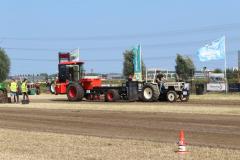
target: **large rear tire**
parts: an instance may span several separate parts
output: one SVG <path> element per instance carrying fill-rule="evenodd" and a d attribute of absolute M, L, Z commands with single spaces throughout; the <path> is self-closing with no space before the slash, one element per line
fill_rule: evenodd
<path fill-rule="evenodd" d="M 174 91 L 168 91 L 167 96 L 167 100 L 172 103 L 172 102 L 176 102 L 177 98 L 177 93 Z"/>
<path fill-rule="evenodd" d="M 67 90 L 67 96 L 69 101 L 81 101 L 84 96 L 84 90 L 82 86 L 80 84 L 76 83 L 72 83 L 68 85 Z"/>
<path fill-rule="evenodd" d="M 144 86 L 142 92 L 142 94 L 141 99 L 145 102 L 153 102 L 158 101 L 160 93 L 157 85 L 147 84 L 145 85 Z"/>
<path fill-rule="evenodd" d="M 109 89 L 105 94 L 105 101 L 108 102 L 114 102 L 120 99 L 120 97 L 118 91 L 113 89 Z"/>

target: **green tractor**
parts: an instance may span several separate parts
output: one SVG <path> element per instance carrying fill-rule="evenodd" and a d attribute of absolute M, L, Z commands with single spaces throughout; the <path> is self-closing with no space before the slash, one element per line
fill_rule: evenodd
<path fill-rule="evenodd" d="M 8 97 L 6 85 L 4 83 L 0 83 L 0 103 L 7 103 L 8 101 Z"/>

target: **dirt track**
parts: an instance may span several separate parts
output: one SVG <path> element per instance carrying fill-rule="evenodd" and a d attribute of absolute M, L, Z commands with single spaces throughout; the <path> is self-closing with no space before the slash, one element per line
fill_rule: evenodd
<path fill-rule="evenodd" d="M 213 99 L 208 99 L 200 100 L 200 98 L 198 99 L 190 99 L 189 102 L 185 103 L 184 101 L 183 103 L 181 102 L 172 103 L 166 102 L 153 102 L 157 105 L 158 104 L 177 105 L 192 106 L 192 105 L 201 106 L 213 106 L 213 105 L 218 107 L 223 106 L 239 107 L 240 107 L 240 97 L 239 95 L 239 99 L 229 100 L 221 99 L 217 99 L 211 100 Z M 63 96 L 55 96 L 58 98 L 52 98 L 46 99 L 45 97 L 43 98 L 33 99 L 35 100 L 31 102 L 34 103 L 69 103 L 66 96 L 62 95 Z M 90 102 L 83 100 L 85 101 L 79 102 L 70 102 L 73 103 L 79 103 L 84 104 L 85 102 L 88 103 L 106 103 L 102 101 L 91 102 L 93 101 L 90 101 Z M 116 102 L 113 104 L 124 103 L 130 103 L 126 101 L 121 101 L 123 102 Z M 145 105 L 147 103 L 140 102 L 136 102 L 140 104 L 140 105 L 143 104 Z"/>
<path fill-rule="evenodd" d="M 183 128 L 185 131 L 187 141 L 192 145 L 196 145 L 227 148 L 240 149 L 240 116 L 222 115 L 185 114 L 181 113 L 156 113 L 134 112 L 107 111 L 83 110 L 39 109 L 21 108 L 8 108 L 0 107 L 0 128 L 23 130 L 30 131 L 38 131 L 71 134 L 105 137 L 127 139 L 133 139 L 154 141 L 161 142 L 176 143 L 179 130 Z M 235 103 L 231 104 L 236 107 Z"/>

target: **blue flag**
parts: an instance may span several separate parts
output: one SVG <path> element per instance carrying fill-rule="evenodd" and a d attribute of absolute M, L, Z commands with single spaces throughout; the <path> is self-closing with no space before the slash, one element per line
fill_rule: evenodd
<path fill-rule="evenodd" d="M 203 62 L 212 60 L 216 60 L 225 59 L 225 36 L 223 36 L 223 37 L 219 39 L 214 41 L 210 44 L 208 44 L 203 47 L 199 49 L 197 53 L 200 60 L 201 61 Z"/>

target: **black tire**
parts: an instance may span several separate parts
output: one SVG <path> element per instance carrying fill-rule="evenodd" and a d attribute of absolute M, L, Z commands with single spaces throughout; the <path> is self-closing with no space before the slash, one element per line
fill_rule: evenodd
<path fill-rule="evenodd" d="M 36 95 L 40 95 L 40 89 L 36 89 Z"/>
<path fill-rule="evenodd" d="M 189 98 L 189 95 L 187 96 L 180 95 L 179 97 L 182 102 L 188 102 Z"/>
<path fill-rule="evenodd" d="M 153 102 L 158 101 L 160 93 L 159 92 L 158 86 L 157 85 L 148 84 L 144 85 L 144 86 L 142 90 L 142 94 L 141 99 L 145 102 Z"/>
<path fill-rule="evenodd" d="M 139 93 L 138 98 L 139 101 L 143 101 L 143 97 L 142 93 Z"/>
<path fill-rule="evenodd" d="M 167 100 L 172 103 L 172 102 L 176 102 L 177 98 L 177 93 L 174 91 L 168 91 L 166 97 L 167 95 Z"/>
<path fill-rule="evenodd" d="M 55 94 L 55 82 L 51 82 L 50 87 L 49 85 L 49 89 L 51 93 L 51 94 Z"/>
<path fill-rule="evenodd" d="M 120 99 L 120 96 L 117 90 L 111 89 L 109 89 L 105 94 L 105 101 L 108 102 L 114 102 Z"/>
<path fill-rule="evenodd" d="M 80 84 L 76 83 L 72 83 L 68 85 L 67 90 L 67 96 L 69 101 L 81 101 L 84 96 L 84 90 L 82 86 Z"/>

